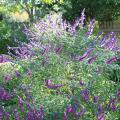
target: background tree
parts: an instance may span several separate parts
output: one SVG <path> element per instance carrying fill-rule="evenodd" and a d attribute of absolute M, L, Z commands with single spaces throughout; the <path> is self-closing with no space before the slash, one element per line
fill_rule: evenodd
<path fill-rule="evenodd" d="M 95 17 L 97 21 L 98 20 L 110 20 L 117 19 L 117 18 L 120 14 L 120 0 L 66 0 L 62 6 L 64 9 L 64 15 L 67 20 L 71 21 L 75 19 L 75 17 L 79 16 L 81 11 L 85 8 L 86 9 L 86 13 L 87 19 L 90 18 L 91 18 Z"/>

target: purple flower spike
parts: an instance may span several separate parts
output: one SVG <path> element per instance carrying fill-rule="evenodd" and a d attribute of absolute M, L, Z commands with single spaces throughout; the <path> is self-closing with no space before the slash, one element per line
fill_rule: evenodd
<path fill-rule="evenodd" d="M 89 23 L 90 26 L 86 34 L 88 38 L 89 37 L 92 35 L 93 30 L 95 26 L 95 19 L 92 19 Z"/>
<path fill-rule="evenodd" d="M 40 108 L 39 117 L 40 115 L 40 120 L 43 119 L 44 115 L 44 110 L 42 105 Z"/>
<path fill-rule="evenodd" d="M 104 113 L 104 109 L 102 105 L 98 105 L 98 113 Z"/>
<path fill-rule="evenodd" d="M 0 120 L 4 119 L 3 118 L 3 113 L 4 112 L 0 111 Z"/>
<path fill-rule="evenodd" d="M 96 103 L 99 101 L 99 97 L 95 95 L 93 97 L 93 102 Z"/>
<path fill-rule="evenodd" d="M 23 102 L 21 98 L 18 99 L 18 104 L 19 108 L 22 108 L 23 106 Z"/>
<path fill-rule="evenodd" d="M 105 120 L 105 114 L 103 113 L 98 113 L 97 118 L 97 120 Z"/>
<path fill-rule="evenodd" d="M 15 120 L 20 120 L 17 109 L 16 110 L 15 108 L 14 113 Z"/>
<path fill-rule="evenodd" d="M 63 120 L 68 120 L 68 117 L 66 112 L 64 112 Z"/>
<path fill-rule="evenodd" d="M 27 101 L 25 102 L 28 110 L 31 110 L 31 106 L 29 102 Z"/>
<path fill-rule="evenodd" d="M 116 100 L 115 99 L 111 99 L 109 102 L 109 108 L 113 111 L 117 110 L 116 104 Z"/>
<path fill-rule="evenodd" d="M 82 27 L 83 27 L 85 18 L 85 8 L 84 8 L 81 14 L 79 26 Z"/>
<path fill-rule="evenodd" d="M 86 103 L 89 99 L 89 94 L 88 90 L 84 89 L 86 90 L 82 90 L 81 93 L 82 100 L 83 99 Z"/>
<path fill-rule="evenodd" d="M 68 113 L 72 112 L 72 108 L 69 104 L 69 106 L 67 106 L 66 111 L 66 113 Z"/>
<path fill-rule="evenodd" d="M 114 57 L 106 61 L 107 64 L 112 64 L 114 62 L 118 61 L 118 57 Z"/>
<path fill-rule="evenodd" d="M 4 90 L 4 88 L 0 88 L 0 100 L 10 100 L 12 97 L 9 93 Z"/>
<path fill-rule="evenodd" d="M 58 120 L 58 113 L 56 111 L 54 114 L 54 120 Z"/>
<path fill-rule="evenodd" d="M 3 55 L 0 55 L 0 63 L 3 63 L 4 61 Z"/>
<path fill-rule="evenodd" d="M 54 50 L 57 54 L 61 53 L 61 52 L 63 48 L 63 47 L 64 46 L 61 45 L 57 46 Z"/>
<path fill-rule="evenodd" d="M 64 85 L 57 84 L 59 85 L 48 85 L 47 87 L 51 89 L 57 89 L 63 86 Z"/>
<path fill-rule="evenodd" d="M 97 57 L 99 55 L 95 55 L 88 60 L 88 64 L 94 63 L 93 62 Z"/>
<path fill-rule="evenodd" d="M 6 120 L 10 120 L 10 114 L 7 112 L 5 112 L 5 114 Z"/>
<path fill-rule="evenodd" d="M 34 120 L 34 117 L 33 112 L 31 112 L 27 111 L 26 115 L 26 119 L 29 120 Z"/>
<path fill-rule="evenodd" d="M 36 106 L 34 106 L 33 113 L 35 119 L 38 119 L 39 115 L 39 114 L 37 110 Z"/>
<path fill-rule="evenodd" d="M 120 91 L 117 92 L 117 97 L 120 98 Z"/>
<path fill-rule="evenodd" d="M 116 95 L 117 95 L 118 101 L 119 103 L 120 99 L 120 91 L 118 91 Z"/>
<path fill-rule="evenodd" d="M 11 61 L 9 60 L 11 59 L 7 58 L 7 56 L 3 54 L 1 54 L 0 57 L 0 63 L 3 63 Z"/>
<path fill-rule="evenodd" d="M 20 77 L 22 75 L 17 71 L 15 71 L 15 73 L 16 77 Z"/>
<path fill-rule="evenodd" d="M 28 76 L 32 76 L 32 73 L 30 69 L 28 69 L 27 74 Z"/>
<path fill-rule="evenodd" d="M 51 80 L 46 80 L 45 82 L 45 86 L 46 86 L 51 89 L 57 89 L 65 85 L 60 84 L 54 85 L 53 86 Z"/>
<path fill-rule="evenodd" d="M 4 116 L 4 111 L 2 106 L 0 106 L 0 120 L 2 120 Z"/>
<path fill-rule="evenodd" d="M 76 117 L 78 118 L 83 117 L 84 113 L 85 113 L 85 109 L 83 105 L 82 108 L 79 113 L 76 113 Z"/>
<path fill-rule="evenodd" d="M 52 83 L 50 79 L 49 79 L 45 81 L 45 85 L 47 86 L 51 84 Z"/>
<path fill-rule="evenodd" d="M 85 84 L 81 79 L 80 82 L 79 82 L 81 86 L 84 86 Z"/>
<path fill-rule="evenodd" d="M 83 61 L 84 59 L 88 57 L 93 50 L 93 48 L 89 48 L 83 55 L 83 56 L 79 58 L 79 61 Z"/>
<path fill-rule="evenodd" d="M 97 116 L 97 120 L 105 120 L 105 118 L 104 109 L 102 105 L 98 105 L 98 111 Z"/>
<path fill-rule="evenodd" d="M 80 117 L 82 117 L 84 115 L 85 111 L 85 109 L 83 105 L 82 108 L 80 111 Z"/>
<path fill-rule="evenodd" d="M 6 82 L 7 81 L 10 81 L 11 79 L 11 75 L 9 74 L 8 73 L 5 77 Z"/>

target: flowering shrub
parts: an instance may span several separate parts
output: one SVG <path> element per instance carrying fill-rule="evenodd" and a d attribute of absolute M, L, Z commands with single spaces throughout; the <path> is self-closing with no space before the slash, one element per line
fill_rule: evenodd
<path fill-rule="evenodd" d="M 119 81 L 115 82 L 109 80 L 109 76 L 108 71 L 119 68 L 119 64 L 114 64 L 120 59 L 119 52 L 120 49 L 117 43 L 116 33 L 112 32 L 104 36 L 100 33 L 97 37 L 92 35 L 93 29 L 95 25 L 95 21 L 93 18 L 85 27 L 84 23 L 85 17 L 84 12 L 85 10 L 82 11 L 81 17 L 76 19 L 72 25 L 63 20 L 59 15 L 56 19 L 53 15 L 48 15 L 48 18 L 40 21 L 36 23 L 30 28 L 25 27 L 24 33 L 28 36 L 29 43 L 20 43 L 20 47 L 9 47 L 9 54 L 16 60 L 12 60 L 13 65 L 19 65 L 21 69 L 16 71 L 15 69 L 13 74 L 8 74 L 3 78 L 8 84 L 12 81 L 17 81 L 18 84 L 14 84 L 14 89 L 10 89 L 10 91 L 2 87 L 0 88 L 1 92 L 0 97 L 0 102 L 3 104 L 0 108 L 0 115 L 1 119 L 13 119 L 20 120 L 18 119 L 35 120 L 74 120 L 84 119 L 82 120 L 91 119 L 99 120 L 120 119 L 120 97 L 119 93 L 120 93 Z M 12 100 L 12 105 L 7 106 L 4 104 L 6 100 L 8 101 Z"/>

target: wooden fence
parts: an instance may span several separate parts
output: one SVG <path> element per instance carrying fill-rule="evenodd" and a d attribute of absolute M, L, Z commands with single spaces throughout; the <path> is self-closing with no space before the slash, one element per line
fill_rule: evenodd
<path fill-rule="evenodd" d="M 111 32 L 111 31 L 120 33 L 120 21 L 101 21 L 99 24 L 100 30 L 102 30 L 104 32 Z"/>

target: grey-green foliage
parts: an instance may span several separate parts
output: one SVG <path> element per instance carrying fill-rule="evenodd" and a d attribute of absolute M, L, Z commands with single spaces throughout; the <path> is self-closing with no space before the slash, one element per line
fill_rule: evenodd
<path fill-rule="evenodd" d="M 97 105 L 93 110 L 92 98 L 95 93 L 100 97 L 100 103 L 106 105 L 111 97 L 115 97 L 114 96 L 116 92 L 119 87 L 117 82 L 112 82 L 109 80 L 109 76 L 106 71 L 110 69 L 116 69 L 120 67 L 114 63 L 110 65 L 106 64 L 107 60 L 115 56 L 116 53 L 103 47 L 100 47 L 99 43 L 99 39 L 97 40 L 93 50 L 89 56 L 82 61 L 79 61 L 78 57 L 79 58 L 90 48 L 92 43 L 97 36 L 92 36 L 89 38 L 86 37 L 86 30 L 81 30 L 83 29 L 78 30 L 75 36 L 72 36 L 68 31 L 64 30 L 56 24 L 53 26 L 50 24 L 39 22 L 41 24 L 37 23 L 30 28 L 26 28 L 26 34 L 29 40 L 31 40 L 30 43 L 26 44 L 29 48 L 35 52 L 35 56 L 31 59 L 19 60 L 13 62 L 20 65 L 24 72 L 22 72 L 22 78 L 18 80 L 21 84 L 30 86 L 30 92 L 34 98 L 37 107 L 39 108 L 40 105 L 44 105 L 45 111 L 48 115 L 48 119 L 53 119 L 53 112 L 58 111 L 60 116 L 65 110 L 67 105 L 72 103 L 72 96 L 76 96 L 78 98 L 80 105 L 85 105 L 86 111 L 83 120 L 96 118 L 96 113 Z M 88 103 L 83 101 L 81 98 L 80 93 L 81 89 L 82 90 L 86 88 L 89 90 L 90 100 Z M 45 85 L 45 80 L 47 80 L 50 79 L 53 85 L 59 84 L 63 84 L 64 86 L 58 89 L 49 89 L 47 85 Z M 98 56 L 93 63 L 89 64 L 88 61 L 94 54 L 98 54 Z M 56 52 L 54 49 L 60 45 L 64 48 L 59 52 Z M 79 83 L 81 79 L 86 85 L 85 87 L 81 87 Z M 109 111 L 105 109 L 106 114 L 108 114 L 108 120 L 112 115 Z M 117 119 L 119 115 L 118 109 L 113 118 Z M 32 74 L 29 77 L 27 74 L 27 69 L 30 69 Z M 21 96 L 24 100 L 24 96 L 22 93 Z M 31 38 L 35 38 L 32 41 Z M 48 29 L 44 29 L 44 27 L 47 28 Z M 70 98 L 67 97 L 70 96 Z M 39 28 L 40 25 L 40 30 Z"/>

